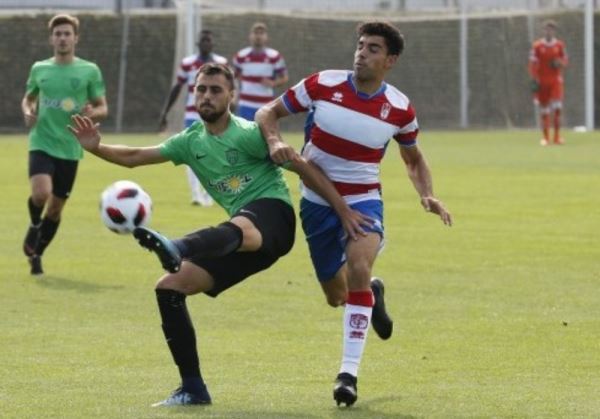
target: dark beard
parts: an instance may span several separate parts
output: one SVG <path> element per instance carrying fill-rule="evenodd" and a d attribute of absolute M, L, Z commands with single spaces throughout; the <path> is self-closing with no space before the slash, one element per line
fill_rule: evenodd
<path fill-rule="evenodd" d="M 224 111 L 218 112 L 217 111 L 210 109 L 205 109 L 198 112 L 203 121 L 210 123 L 214 123 L 215 122 L 224 115 L 227 110 L 227 109 L 222 110 Z"/>

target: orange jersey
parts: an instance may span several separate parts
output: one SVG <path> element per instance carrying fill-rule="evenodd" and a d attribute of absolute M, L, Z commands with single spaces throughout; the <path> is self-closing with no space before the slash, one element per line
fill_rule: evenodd
<path fill-rule="evenodd" d="M 533 79 L 544 83 L 556 81 L 562 81 L 562 68 L 567 65 L 568 61 L 565 45 L 562 41 L 555 38 L 549 41 L 544 38 L 534 41 L 531 49 L 529 59 L 529 71 L 530 75 Z"/>

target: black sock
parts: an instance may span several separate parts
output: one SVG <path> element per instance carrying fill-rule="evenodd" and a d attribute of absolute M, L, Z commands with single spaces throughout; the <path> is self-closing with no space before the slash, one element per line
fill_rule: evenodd
<path fill-rule="evenodd" d="M 199 394 L 204 383 L 201 376 L 199 364 L 199 358 L 197 353 L 195 332 L 185 302 L 186 296 L 178 291 L 163 289 L 157 289 L 155 290 L 162 322 L 162 328 L 174 361 L 178 367 L 181 378 L 183 390 L 195 394 Z"/>
<path fill-rule="evenodd" d="M 41 256 L 54 237 L 56 233 L 60 223 L 60 218 L 58 221 L 54 221 L 48 218 L 49 217 L 44 217 L 41 223 L 40 230 L 40 235 L 38 243 L 35 250 L 36 254 Z"/>
<path fill-rule="evenodd" d="M 190 257 L 194 256 L 198 257 L 213 258 L 220 257 L 234 252 L 241 246 L 243 238 L 243 233 L 240 227 L 230 222 L 225 222 L 215 227 L 205 228 L 189 234 L 182 238 L 173 241 L 174 245 L 180 250 L 182 257 Z"/>
<path fill-rule="evenodd" d="M 28 197 L 28 206 L 31 223 L 33 225 L 37 225 L 40 223 L 41 219 L 41 215 L 44 207 L 43 205 L 40 207 L 36 206 L 33 202 L 32 197 Z"/>

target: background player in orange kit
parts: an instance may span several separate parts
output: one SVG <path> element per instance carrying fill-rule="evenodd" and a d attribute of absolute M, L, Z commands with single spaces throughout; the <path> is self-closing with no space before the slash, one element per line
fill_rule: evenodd
<path fill-rule="evenodd" d="M 543 23 L 544 37 L 533 42 L 529 58 L 529 72 L 532 79 L 532 89 L 534 93 L 534 100 L 539 106 L 543 136 L 540 142 L 543 147 L 550 143 L 550 127 L 552 121 L 554 126 L 554 133 L 553 140 L 555 144 L 563 144 L 564 140 L 560 136 L 561 115 L 563 95 L 563 86 L 562 69 L 569 63 L 564 42 L 556 38 L 557 23 L 549 19 Z"/>

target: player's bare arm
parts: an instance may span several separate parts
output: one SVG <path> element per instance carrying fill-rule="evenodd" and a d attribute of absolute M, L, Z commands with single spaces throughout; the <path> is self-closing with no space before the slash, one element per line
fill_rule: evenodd
<path fill-rule="evenodd" d="M 307 161 L 301 156 L 297 154 L 286 167 L 286 168 L 298 174 L 306 186 L 313 190 L 329 203 L 338 215 L 345 231 L 351 239 L 357 240 L 358 235 L 364 236 L 368 235 L 361 226 L 370 227 L 372 224 L 372 219 L 357 211 L 351 209 L 326 176 L 318 166 L 313 163 Z"/>
<path fill-rule="evenodd" d="M 446 209 L 441 201 L 434 197 L 433 192 L 431 172 L 423 155 L 417 146 L 411 147 L 401 147 L 400 150 L 402 158 L 406 165 L 408 175 L 412 182 L 421 199 L 421 204 L 426 211 L 439 215 L 442 221 L 445 225 L 452 226 L 452 221 L 451 215 Z"/>
<path fill-rule="evenodd" d="M 168 160 L 160 154 L 159 147 L 155 146 L 151 147 L 132 147 L 120 145 L 107 145 L 101 143 L 101 137 L 99 129 L 99 124 L 92 121 L 89 117 L 78 115 L 72 115 L 72 121 L 73 125 L 67 127 L 77 139 L 85 150 L 109 162 L 126 167 L 133 167 L 166 162 Z"/>
<path fill-rule="evenodd" d="M 278 120 L 290 114 L 279 98 L 258 109 L 255 116 L 255 120 L 259 126 L 264 137 L 268 145 L 271 159 L 277 164 L 283 164 L 295 158 L 296 154 L 295 150 L 289 145 L 282 140 L 281 133 L 279 127 Z"/>
<path fill-rule="evenodd" d="M 37 119 L 37 99 L 38 99 L 36 95 L 26 94 L 22 100 L 21 106 L 25 125 L 27 128 L 31 128 L 35 123 Z"/>
<path fill-rule="evenodd" d="M 92 100 L 84 106 L 81 112 L 82 115 L 88 117 L 94 121 L 98 121 L 104 119 L 108 116 L 108 107 L 106 97 L 102 96 Z"/>
<path fill-rule="evenodd" d="M 176 83 L 172 87 L 168 98 L 159 118 L 159 130 L 160 132 L 164 131 L 167 127 L 167 116 L 172 106 L 175 102 L 179 96 L 183 83 Z"/>

